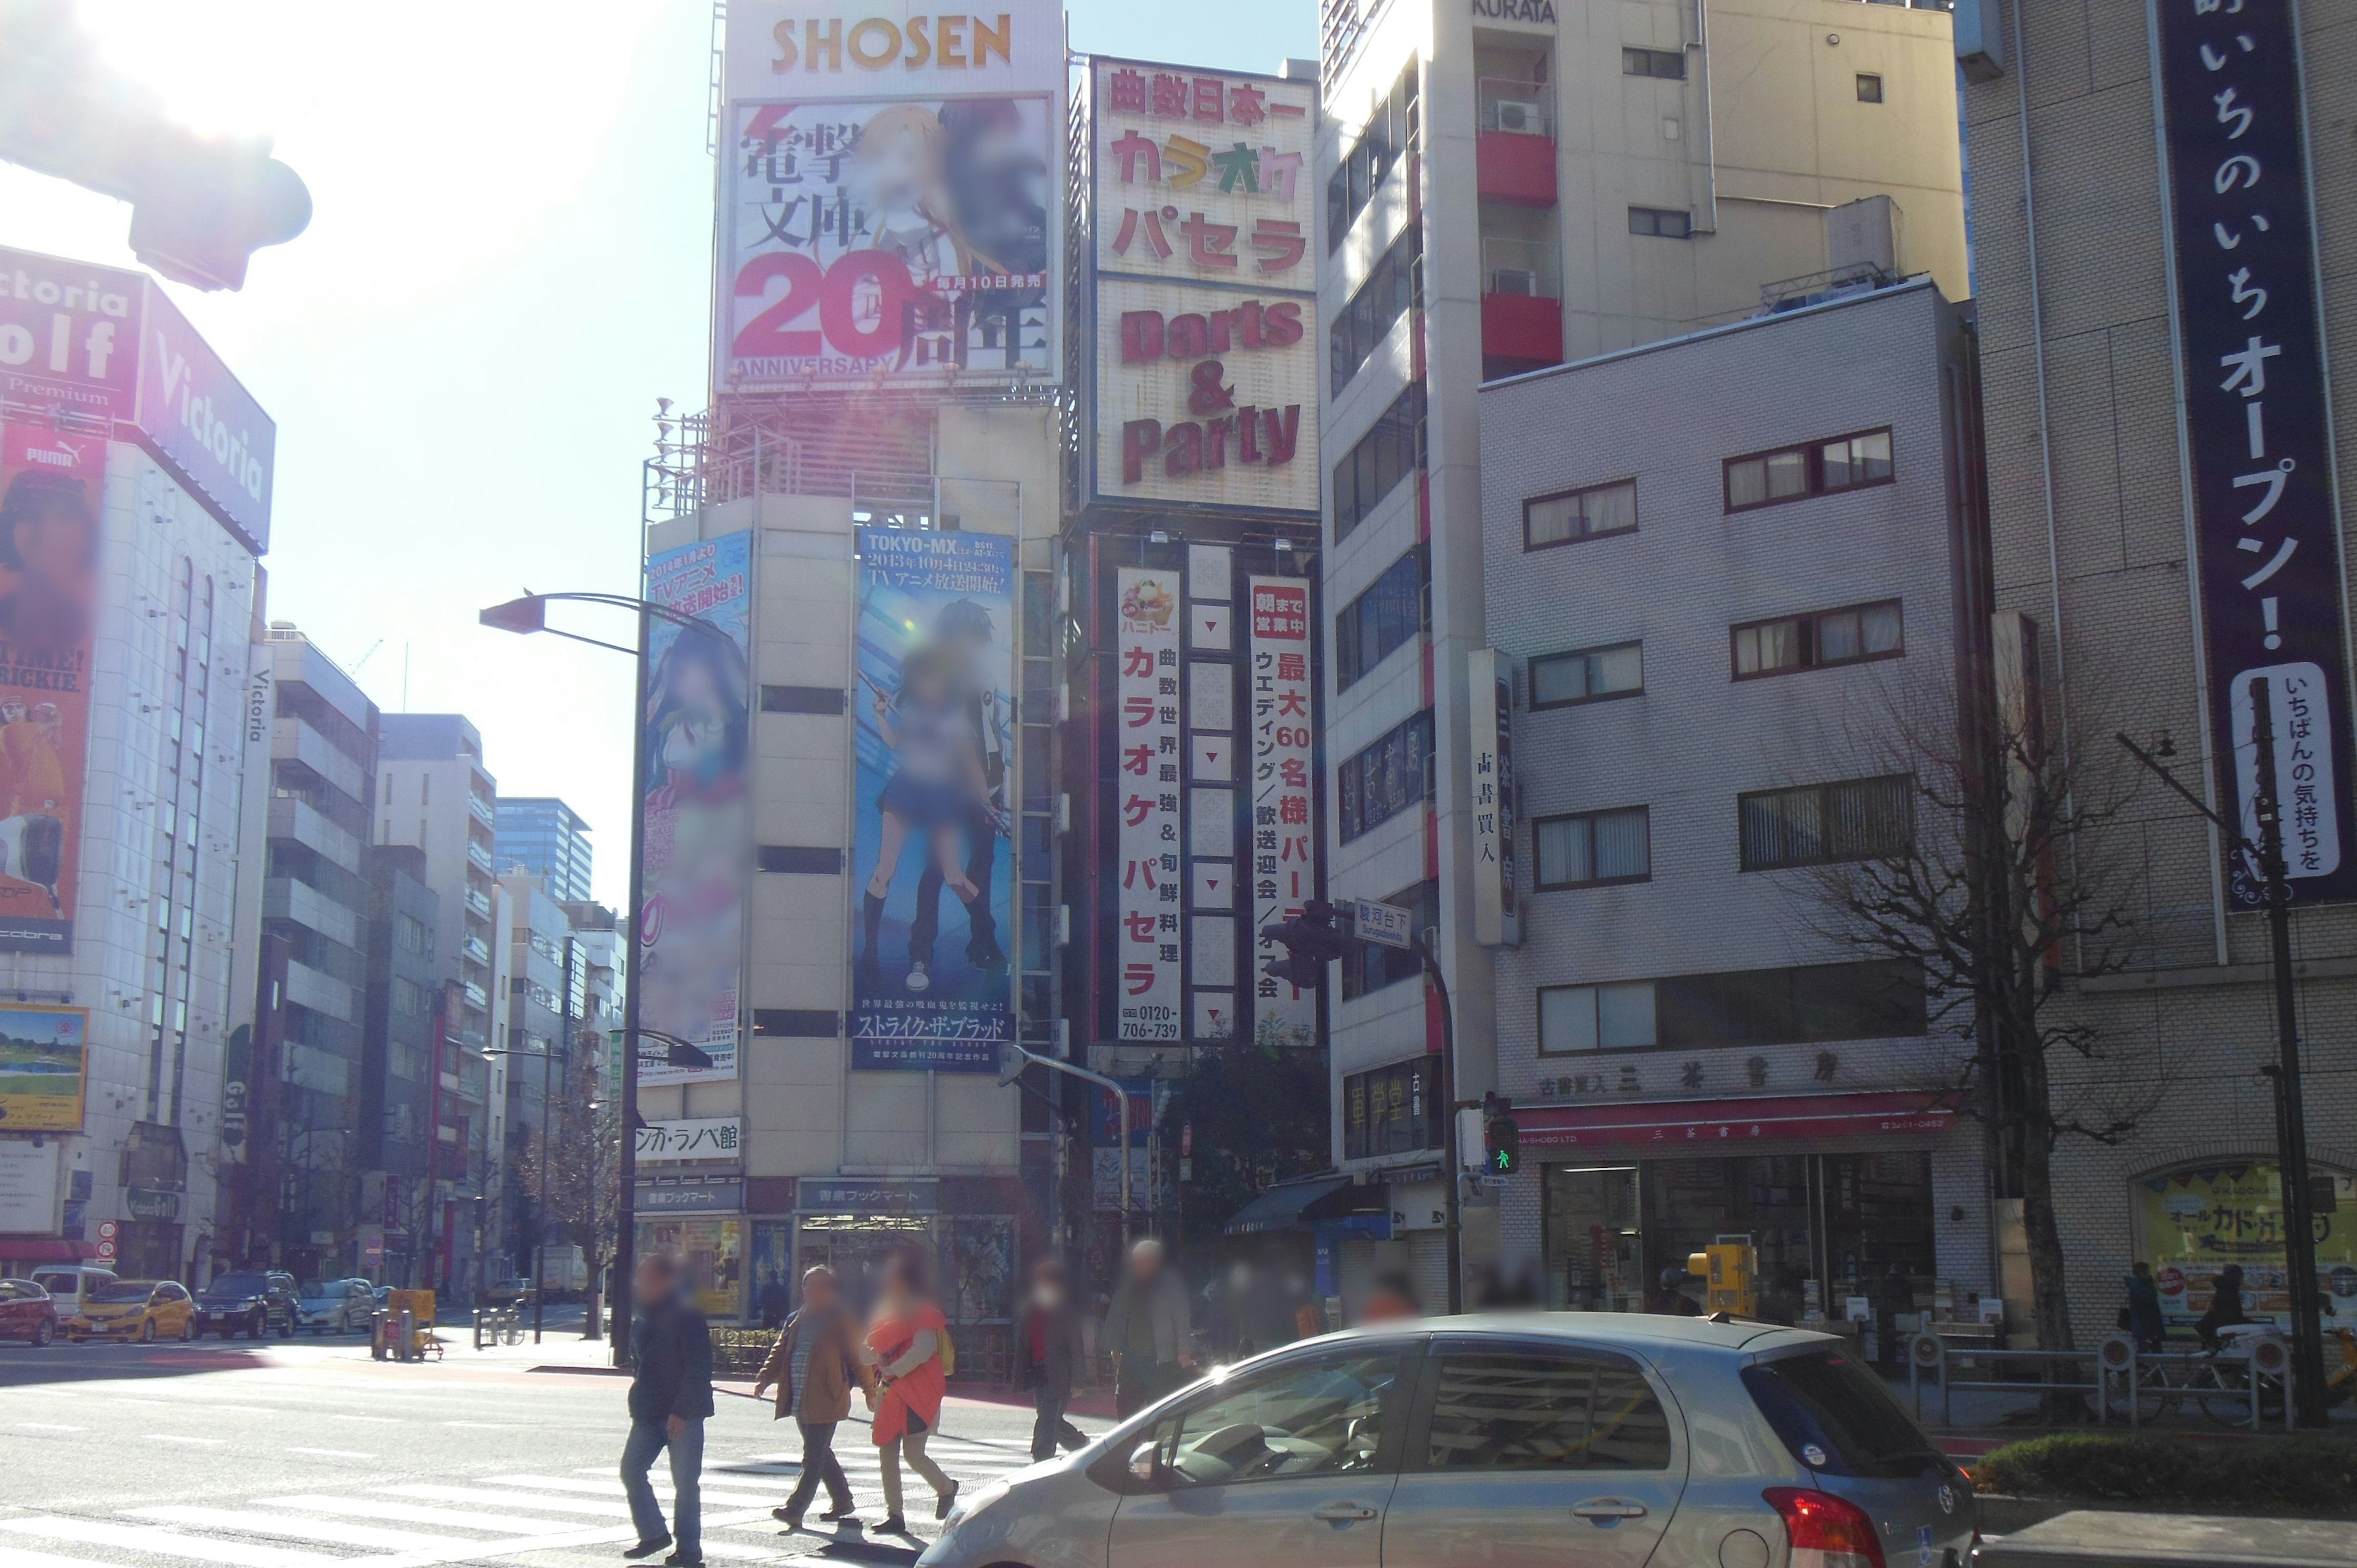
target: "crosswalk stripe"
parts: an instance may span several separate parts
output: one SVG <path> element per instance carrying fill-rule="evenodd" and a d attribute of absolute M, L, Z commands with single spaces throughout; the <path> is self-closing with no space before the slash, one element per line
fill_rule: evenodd
<path fill-rule="evenodd" d="M 388 1500 L 318 1495 L 296 1496 L 255 1499 L 254 1506 L 284 1509 L 393 1523 L 410 1523 L 515 1535 L 548 1535 L 566 1533 L 582 1528 L 577 1520 L 528 1518 L 518 1516 L 492 1518 L 482 1514 Z"/>
<path fill-rule="evenodd" d="M 482 1485 L 548 1489 L 569 1493 L 584 1493 L 611 1498 L 624 1497 L 619 1478 L 607 1483 L 530 1475 L 514 1475 L 485 1477 Z M 707 1472 L 700 1492 L 705 1504 L 737 1507 L 769 1507 L 783 1502 L 786 1492 L 760 1493 L 733 1491 L 714 1485 Z M 650 1477 L 651 1487 L 659 1497 L 670 1495 L 673 1488 L 668 1477 Z"/>
<path fill-rule="evenodd" d="M 624 1519 L 630 1515 L 627 1502 L 619 1497 L 604 1499 L 577 1497 L 558 1498 L 479 1487 L 420 1483 L 402 1485 L 379 1488 L 384 1495 L 440 1502 L 472 1504 L 494 1508 L 514 1508 L 541 1513 L 579 1514 Z"/>
<path fill-rule="evenodd" d="M 333 1555 L 186 1535 L 158 1527 L 118 1524 L 59 1516 L 35 1516 L 0 1520 L 0 1530 L 41 1539 L 120 1548 L 200 1561 L 242 1565 L 246 1568 L 336 1568 L 355 1560 Z"/>
<path fill-rule="evenodd" d="M 11 1548 L 6 1558 L 8 1568 L 102 1568 L 89 1559 L 62 1557 L 44 1552 Z"/>
<path fill-rule="evenodd" d="M 374 1528 L 341 1520 L 307 1520 L 253 1511 L 189 1505 L 159 1505 L 119 1510 L 122 1516 L 166 1523 L 391 1551 L 421 1550 L 457 1543 L 457 1538 L 419 1531 Z"/>

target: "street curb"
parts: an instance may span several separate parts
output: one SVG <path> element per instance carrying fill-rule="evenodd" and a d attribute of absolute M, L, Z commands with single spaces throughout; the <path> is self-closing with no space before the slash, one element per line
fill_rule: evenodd
<path fill-rule="evenodd" d="M 523 1369 L 529 1372 L 616 1377 L 627 1377 L 631 1374 L 626 1369 L 602 1366 L 586 1366 L 554 1364 L 543 1364 Z"/>

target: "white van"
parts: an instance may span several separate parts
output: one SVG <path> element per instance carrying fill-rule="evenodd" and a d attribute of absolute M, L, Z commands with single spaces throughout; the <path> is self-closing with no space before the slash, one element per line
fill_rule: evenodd
<path fill-rule="evenodd" d="M 91 1264 L 52 1264 L 36 1266 L 31 1273 L 32 1279 L 48 1290 L 55 1300 L 60 1323 L 85 1314 L 91 1293 L 102 1285 L 114 1283 L 117 1277 L 112 1267 Z"/>

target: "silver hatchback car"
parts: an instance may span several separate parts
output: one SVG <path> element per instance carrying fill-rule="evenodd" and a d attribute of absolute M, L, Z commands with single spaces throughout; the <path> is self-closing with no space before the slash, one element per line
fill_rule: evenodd
<path fill-rule="evenodd" d="M 1022 1470 L 974 1493 L 920 1561 L 924 1568 L 1637 1568 L 1645 1563 L 1749 1568 L 1960 1568 L 1976 1539 L 1971 1487 L 1839 1337 L 1762 1324 L 1635 1315 L 1555 1313 L 1424 1320 L 1327 1336 L 1244 1361 L 1167 1399 L 1082 1451 Z"/>

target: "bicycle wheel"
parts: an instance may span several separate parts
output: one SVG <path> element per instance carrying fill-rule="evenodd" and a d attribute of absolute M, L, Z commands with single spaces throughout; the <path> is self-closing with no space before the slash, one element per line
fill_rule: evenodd
<path fill-rule="evenodd" d="M 2196 1392 L 2204 1415 L 2222 1427 L 2247 1430 L 2254 1425 L 2249 1369 L 2238 1361 L 2214 1360 L 2201 1371 L 2205 1374 Z"/>

